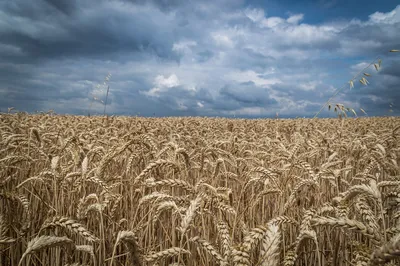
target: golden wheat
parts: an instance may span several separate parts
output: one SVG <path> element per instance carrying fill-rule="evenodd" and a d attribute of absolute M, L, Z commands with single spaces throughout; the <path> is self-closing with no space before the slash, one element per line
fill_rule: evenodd
<path fill-rule="evenodd" d="M 278 265 L 356 265 L 399 264 L 400 186 L 400 119 L 395 117 L 365 118 L 273 120 L 208 118 L 148 118 L 63 116 L 46 114 L 32 115 L 18 113 L 0 115 L 0 235 L 1 265 L 184 265 L 188 266 L 239 265 L 273 266 Z"/>

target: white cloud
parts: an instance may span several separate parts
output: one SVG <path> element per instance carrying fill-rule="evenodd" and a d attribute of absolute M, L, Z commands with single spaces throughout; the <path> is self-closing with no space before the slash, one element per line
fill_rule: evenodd
<path fill-rule="evenodd" d="M 310 44 L 318 42 L 331 40 L 335 37 L 335 33 L 329 28 L 310 25 L 305 24 L 301 24 L 284 29 L 279 32 L 280 35 L 288 40 L 295 41 L 298 43 L 308 43 Z"/>
<path fill-rule="evenodd" d="M 213 32 L 212 37 L 217 45 L 220 46 L 228 48 L 232 48 L 234 47 L 234 43 L 233 42 L 230 38 L 230 37 L 225 34 L 221 33 L 214 33 Z"/>
<path fill-rule="evenodd" d="M 180 83 L 178 77 L 174 74 L 173 74 L 166 78 L 162 75 L 158 75 L 155 79 L 155 85 L 158 87 L 170 88 L 175 87 L 180 85 Z"/>
<path fill-rule="evenodd" d="M 186 53 L 190 53 L 193 47 L 197 45 L 197 42 L 195 41 L 189 40 L 191 41 L 181 41 L 173 44 L 173 46 L 172 50 L 174 51 Z"/>
<path fill-rule="evenodd" d="M 380 24 L 380 23 L 387 24 L 392 24 L 400 22 L 400 5 L 390 12 L 384 13 L 380 12 L 376 12 L 370 15 L 369 18 L 370 22 Z"/>
<path fill-rule="evenodd" d="M 248 18 L 254 22 L 259 22 L 263 20 L 265 16 L 264 10 L 263 9 L 253 8 L 255 9 L 246 8 L 244 11 L 244 13 Z"/>
<path fill-rule="evenodd" d="M 308 82 L 300 84 L 299 85 L 300 88 L 305 91 L 315 91 L 317 89 L 318 85 L 320 85 L 323 83 L 319 81 L 311 81 L 309 82 Z"/>
<path fill-rule="evenodd" d="M 363 62 L 350 66 L 351 69 L 355 71 L 360 71 L 369 65 L 370 64 L 366 62 Z"/>
<path fill-rule="evenodd" d="M 277 17 L 271 17 L 264 19 L 261 21 L 261 25 L 262 27 L 273 28 L 277 27 L 277 26 L 282 24 L 286 22 L 283 18 Z"/>
<path fill-rule="evenodd" d="M 302 14 L 298 14 L 290 16 L 287 20 L 288 23 L 293 24 L 297 24 L 301 21 L 303 20 L 304 15 Z"/>
<path fill-rule="evenodd" d="M 158 97 L 160 96 L 160 93 L 166 92 L 170 89 L 175 87 L 180 86 L 180 82 L 178 78 L 174 73 L 167 78 L 164 77 L 164 75 L 158 75 L 155 79 L 154 81 L 155 87 L 146 92 L 141 92 L 149 96 Z"/>
<path fill-rule="evenodd" d="M 343 39 L 339 41 L 341 46 L 339 49 L 339 52 L 344 55 L 350 56 L 354 56 L 359 55 L 359 54 L 369 50 L 373 50 L 377 48 L 382 48 L 384 44 L 378 40 L 363 40 L 352 38 L 354 39 Z"/>

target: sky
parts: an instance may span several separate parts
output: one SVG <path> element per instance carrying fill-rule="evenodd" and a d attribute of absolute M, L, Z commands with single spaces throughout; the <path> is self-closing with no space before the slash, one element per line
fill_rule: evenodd
<path fill-rule="evenodd" d="M 396 0 L 265 0 L 53 0 L 1 0 L 0 5 L 0 108 L 2 112 L 13 106 L 17 111 L 33 112 L 54 110 L 58 114 L 103 114 L 107 88 L 109 88 L 106 110 L 108 115 L 156 116 L 205 116 L 259 118 L 276 116 L 288 118 L 314 116 L 337 90 L 342 89 L 331 101 L 332 105 L 339 103 L 355 110 L 358 115 L 363 116 L 361 108 L 370 116 L 400 115 L 400 53 L 389 53 L 393 49 L 400 49 L 400 3 Z M 376 58 L 383 60 L 377 72 L 373 65 L 363 71 Z M 324 108 L 318 117 L 335 117 L 335 113 Z M 360 71 L 371 76 L 357 76 L 351 89 L 348 82 Z M 367 87 L 358 81 L 363 77 L 369 81 Z"/>

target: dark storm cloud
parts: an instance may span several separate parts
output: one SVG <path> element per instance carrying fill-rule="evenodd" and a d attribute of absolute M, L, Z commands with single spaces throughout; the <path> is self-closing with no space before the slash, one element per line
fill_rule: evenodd
<path fill-rule="evenodd" d="M 15 0 L 13 1 L 4 1 L 0 2 L 0 11 L 2 11 L 9 16 L 17 18 L 18 17 L 23 18 L 21 17 L 28 18 L 38 20 L 43 18 L 43 14 L 52 15 L 58 13 L 56 9 L 50 5 L 41 0 L 35 1 L 31 1 Z M 5 17 L 3 15 L 3 20 Z"/>
<path fill-rule="evenodd" d="M 108 10 L 107 1 L 99 1 L 93 12 L 84 6 L 76 12 L 72 11 L 77 8 L 73 1 L 47 1 L 63 13 L 74 14 L 70 17 L 60 16 L 48 9 L 48 4 L 39 2 L 42 9 L 34 7 L 38 15 L 31 19 L 27 19 L 24 14 L 30 12 L 23 8 L 25 2 L 18 0 L 15 5 L 19 7 L 17 15 L 24 22 L 11 24 L 15 17 L 8 13 L 3 19 L 9 23 L 0 25 L 0 31 L 2 35 L 1 43 L 20 49 L 26 60 L 54 59 L 75 56 L 94 57 L 111 60 L 116 54 L 133 52 L 140 53 L 152 53 L 159 57 L 174 60 L 179 60 L 178 56 L 171 50 L 173 41 L 172 28 L 167 24 L 163 23 L 162 18 L 149 19 L 149 14 L 138 12 L 133 16 L 121 8 L 114 10 Z M 3 4 L 6 8 L 10 8 L 7 4 Z M 94 5 L 94 1 L 89 1 Z"/>
<path fill-rule="evenodd" d="M 70 15 L 71 14 L 77 9 L 76 0 L 43 0 L 56 9 L 62 13 L 66 15 Z"/>
<path fill-rule="evenodd" d="M 14 84 L 15 85 L 21 84 L 27 79 L 31 79 L 32 75 L 31 66 L 21 65 L 9 63 L 0 63 L 0 81 L 2 84 L 7 83 L 10 85 Z"/>

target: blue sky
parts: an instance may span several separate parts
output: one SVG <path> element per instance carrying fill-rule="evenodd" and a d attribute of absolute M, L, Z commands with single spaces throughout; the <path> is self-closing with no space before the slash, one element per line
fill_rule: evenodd
<path fill-rule="evenodd" d="M 247 1 L 243 0 L 89 0 L 85 1 L 71 0 L 5 0 L 0 3 L 0 105 L 2 112 L 9 107 L 28 112 L 53 110 L 57 113 L 87 114 L 89 107 L 91 113 L 102 113 L 106 89 L 104 81 L 110 72 L 107 113 L 116 115 L 175 116 L 273 117 L 277 112 L 282 117 L 313 116 L 334 92 L 378 55 L 383 59 L 381 68 L 378 73 L 372 67 L 366 70 L 370 84 L 366 87 L 357 82 L 352 90 L 346 88 L 332 101 L 355 109 L 360 114 L 361 107 L 371 116 L 400 115 L 400 53 L 387 53 L 392 49 L 400 49 L 400 5 L 398 1 L 292 0 Z M 320 116 L 333 116 L 332 112 L 324 110 Z"/>

